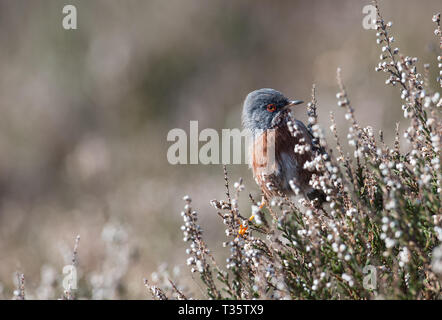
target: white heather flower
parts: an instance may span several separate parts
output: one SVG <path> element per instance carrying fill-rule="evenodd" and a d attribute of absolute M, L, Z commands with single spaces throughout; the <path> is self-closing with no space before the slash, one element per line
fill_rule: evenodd
<path fill-rule="evenodd" d="M 291 181 L 290 179 L 289 184 L 291 188 L 295 194 L 295 195 L 299 195 L 300 190 L 296 185 L 292 179 Z"/>
<path fill-rule="evenodd" d="M 442 241 L 442 228 L 437 226 L 435 226 L 434 229 L 436 233 L 437 237 L 439 241 Z"/>
<path fill-rule="evenodd" d="M 422 184 L 428 184 L 431 180 L 432 176 L 428 174 L 423 174 L 425 175 L 421 175 Z"/>
<path fill-rule="evenodd" d="M 263 223 L 260 215 L 258 214 L 257 213 L 254 217 L 255 224 L 259 226 L 259 225 L 263 225 L 261 224 Z"/>
<path fill-rule="evenodd" d="M 385 244 L 387 248 L 391 248 L 396 244 L 396 240 L 388 238 L 385 239 Z"/>
<path fill-rule="evenodd" d="M 432 118 L 428 118 L 426 125 L 428 126 L 432 126 L 434 124 L 435 120 Z"/>
<path fill-rule="evenodd" d="M 197 267 L 198 272 L 202 273 L 204 270 L 203 265 L 201 261 L 202 260 L 197 260 L 196 265 L 196 269 Z"/>
<path fill-rule="evenodd" d="M 188 265 L 192 265 L 194 263 L 194 259 L 195 258 L 191 257 L 187 259 L 186 264 Z"/>
<path fill-rule="evenodd" d="M 353 278 L 349 275 L 345 273 L 342 274 L 342 279 L 348 282 L 350 282 L 352 279 Z"/>
<path fill-rule="evenodd" d="M 431 267 L 434 273 L 435 272 L 437 274 L 442 275 L 442 245 L 440 245 L 434 249 L 432 254 L 432 258 Z"/>
<path fill-rule="evenodd" d="M 407 247 L 403 247 L 401 251 L 399 253 L 399 258 L 402 263 L 405 264 L 409 262 L 410 254 L 409 256 L 409 251 Z"/>
<path fill-rule="evenodd" d="M 390 200 L 385 206 L 386 210 L 391 210 L 396 208 L 396 203 L 394 199 Z"/>

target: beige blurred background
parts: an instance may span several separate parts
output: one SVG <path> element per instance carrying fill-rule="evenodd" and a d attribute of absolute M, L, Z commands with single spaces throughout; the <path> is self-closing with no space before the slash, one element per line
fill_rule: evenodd
<path fill-rule="evenodd" d="M 309 100 L 312 83 L 316 83 L 321 125 L 329 132 L 329 111 L 334 110 L 339 124 L 344 127 L 343 112 L 336 105 L 336 67 L 342 67 L 343 77 L 358 118 L 362 124 L 385 130 L 387 142 L 392 140 L 395 121 L 402 119 L 398 90 L 384 85 L 385 75 L 374 72 L 381 49 L 375 44 L 375 32 L 362 29 L 362 7 L 370 1 L 296 1 L 152 0 L 14 1 L 0 0 L 0 298 L 11 299 L 16 271 L 25 273 L 27 295 L 34 298 L 56 298 L 61 296 L 62 267 L 69 263 L 76 234 L 81 236 L 78 252 L 80 284 L 78 297 L 149 299 L 142 278 L 155 279 L 164 269 L 196 294 L 201 296 L 185 264 L 185 244 L 180 230 L 183 196 L 188 193 L 201 216 L 200 221 L 209 244 L 216 253 L 222 250 L 220 243 L 225 240 L 224 227 L 208 201 L 224 195 L 222 167 L 218 165 L 170 165 L 165 156 L 171 143 L 165 141 L 169 130 L 180 127 L 189 132 L 189 120 L 199 120 L 199 128 L 239 128 L 242 102 L 248 92 L 261 87 L 273 87 L 293 98 Z M 438 39 L 433 34 L 432 15 L 441 9 L 439 0 L 418 1 L 390 0 L 380 3 L 384 19 L 394 21 L 392 31 L 403 54 L 420 57 L 420 66 L 425 62 L 436 65 Z M 258 190 L 246 165 L 229 166 L 232 182 L 244 176 L 246 187 L 242 209 L 249 210 L 247 191 L 257 196 Z M 62 7 L 67 4 L 76 5 L 78 15 L 78 30 L 65 31 L 62 27 Z M 302 120 L 306 119 L 305 108 L 299 107 L 295 115 Z M 217 255 L 222 265 L 225 252 Z M 436 77 L 437 69 L 433 68 L 432 80 Z M 174 266 L 181 266 L 181 274 Z"/>

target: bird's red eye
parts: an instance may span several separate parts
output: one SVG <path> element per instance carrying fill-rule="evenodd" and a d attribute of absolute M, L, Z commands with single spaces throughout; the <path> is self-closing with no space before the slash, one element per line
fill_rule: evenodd
<path fill-rule="evenodd" d="M 267 111 L 272 112 L 273 112 L 277 109 L 276 108 L 275 104 L 271 104 L 267 105 Z"/>

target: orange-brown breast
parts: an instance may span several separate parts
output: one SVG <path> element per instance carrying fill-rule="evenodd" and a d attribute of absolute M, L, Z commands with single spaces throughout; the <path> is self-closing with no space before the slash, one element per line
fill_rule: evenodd
<path fill-rule="evenodd" d="M 300 143 L 301 138 L 305 139 L 304 144 L 312 145 L 311 136 L 305 127 L 300 121 L 296 121 L 299 129 L 299 135 L 294 137 L 289 130 L 285 122 L 273 129 L 268 130 L 255 137 L 251 152 L 252 154 L 251 164 L 255 179 L 267 198 L 269 199 L 279 195 L 279 191 L 289 196 L 293 193 L 290 186 L 289 181 L 294 180 L 297 186 L 304 192 L 309 188 L 309 181 L 313 172 L 303 169 L 304 161 L 311 161 L 314 155 L 311 150 L 301 154 L 294 152 L 295 146 Z"/>

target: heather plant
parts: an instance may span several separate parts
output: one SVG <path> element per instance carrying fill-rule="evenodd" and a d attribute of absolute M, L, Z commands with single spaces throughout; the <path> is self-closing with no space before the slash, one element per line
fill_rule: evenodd
<path fill-rule="evenodd" d="M 384 140 L 383 131 L 377 132 L 370 126 L 361 126 L 339 68 L 337 74 L 337 113 L 345 116 L 348 126 L 337 126 L 334 113 L 330 114 L 331 127 L 325 128 L 319 120 L 317 111 L 320 107 L 316 97 L 316 88 L 313 84 L 311 101 L 307 105 L 308 127 L 314 138 L 316 156 L 305 164 L 305 169 L 315 172 L 310 181 L 312 187 L 326 194 L 326 201 L 322 206 L 303 197 L 294 180 L 289 183 L 297 197 L 289 198 L 280 193 L 280 198 L 263 200 L 260 195 L 248 194 L 249 204 L 240 204 L 240 197 L 246 188 L 241 178 L 233 184 L 224 165 L 225 199 L 209 201 L 225 229 L 226 240 L 221 244 L 228 256 L 224 264 L 216 260 L 221 254 L 212 252 L 205 241 L 207 235 L 200 226 L 197 212 L 189 195 L 183 198 L 185 205 L 181 215 L 184 223 L 181 227 L 188 257 L 186 261 L 193 279 L 200 278 L 196 283 L 203 297 L 213 299 L 442 299 L 442 233 L 440 147 L 442 128 L 440 116 L 441 96 L 433 87 L 442 87 L 442 55 L 438 54 L 438 79 L 432 78 L 430 64 L 424 64 L 422 72 L 418 72 L 418 59 L 405 55 L 393 46 L 392 23 L 382 20 L 377 3 L 376 40 L 381 50 L 380 61 L 375 70 L 386 75 L 385 84 L 398 92 L 404 117 L 396 126 L 396 135 L 391 145 Z M 57 272 L 58 268 L 48 264 L 42 267 L 40 284 L 34 289 L 26 287 L 25 275 L 21 272 L 16 273 L 16 290 L 11 294 L 13 299 L 115 299 L 126 297 L 125 277 L 136 256 L 130 246 L 131 230 L 124 224 L 111 218 L 102 229 L 101 239 L 104 243 L 104 259 L 99 269 L 83 275 L 77 252 L 82 250 L 78 236 L 65 262 L 78 271 L 78 279 L 67 278 Z M 145 279 L 144 284 L 154 299 L 192 299 L 195 295 L 179 281 L 180 271 L 176 265 L 170 273 L 166 264 L 161 264 L 149 280 Z M 436 26 L 435 33 L 442 49 L 442 35 L 439 13 L 432 18 Z M 294 137 L 299 133 L 295 121 L 289 121 L 286 125 Z M 347 153 L 340 135 L 343 130 L 347 130 L 345 143 L 352 152 Z M 310 146 L 298 144 L 294 152 L 302 153 Z M 0 297 L 5 297 L 3 289 L 0 283 Z M 69 280 L 66 287 L 63 279 Z M 60 292 L 61 281 L 64 291 Z"/>
<path fill-rule="evenodd" d="M 101 234 L 101 239 L 105 243 L 104 260 L 100 265 L 100 269 L 83 275 L 81 263 L 79 263 L 80 239 L 79 234 L 75 237 L 73 249 L 67 250 L 63 248 L 67 265 L 63 269 L 63 275 L 58 274 L 57 269 L 52 265 L 46 265 L 42 266 L 40 284 L 33 291 L 25 287 L 25 274 L 18 272 L 16 274 L 16 288 L 13 293 L 12 299 L 16 300 L 35 299 L 47 300 L 50 299 L 67 300 L 88 299 L 98 300 L 105 299 L 119 299 L 124 293 L 123 277 L 127 274 L 129 266 L 133 260 L 133 253 L 131 250 L 128 239 L 128 227 L 123 223 L 115 221 L 111 218 L 103 227 Z M 63 288 L 63 292 L 59 292 L 59 283 Z"/>
<path fill-rule="evenodd" d="M 325 206 L 320 207 L 299 195 L 296 200 L 283 196 L 266 204 L 250 195 L 250 210 L 239 210 L 239 195 L 245 188 L 241 179 L 232 186 L 224 166 L 226 199 L 210 201 L 225 227 L 227 240 L 222 245 L 230 251 L 224 267 L 216 262 L 204 239 L 204 234 L 189 196 L 184 197 L 185 205 L 182 215 L 184 222 L 182 229 L 185 242 L 189 244 L 187 261 L 192 273 L 200 276 L 207 299 L 437 299 L 442 298 L 442 235 L 440 141 L 442 126 L 440 111 L 442 100 L 439 93 L 431 90 L 430 66 L 425 63 L 423 74 L 417 71 L 417 58 L 406 56 L 393 46 L 394 38 L 391 33 L 392 23 L 384 21 L 377 7 L 376 37 L 381 49 L 380 63 L 375 70 L 386 74 L 386 85 L 397 87 L 403 103 L 404 120 L 396 124 L 396 136 L 392 145 L 385 143 L 382 131 L 376 133 L 371 126 L 361 127 L 343 82 L 340 69 L 337 73 L 338 92 L 337 101 L 348 123 L 347 142 L 354 153 L 346 154 L 339 136 L 334 113 L 330 114 L 331 124 L 330 128 L 334 141 L 326 141 L 324 129 L 319 125 L 317 113 L 318 104 L 314 87 L 308 109 L 309 128 L 320 151 L 312 161 L 305 164 L 305 168 L 319 173 L 309 181 L 313 188 L 323 191 L 327 197 Z M 190 296 L 183 293 L 172 281 L 167 291 L 145 282 L 155 299 L 185 298 Z M 442 42 L 439 13 L 432 17 L 437 26 L 435 33 Z M 297 128 L 289 121 L 289 130 L 296 136 Z M 442 56 L 438 55 L 438 68 L 442 66 Z M 296 183 L 291 182 L 292 188 L 297 193 Z M 442 86 L 441 75 L 437 80 L 438 86 Z M 407 144 L 401 146 L 401 134 Z M 303 148 L 299 146 L 295 152 L 302 152 Z"/>

